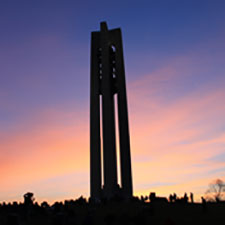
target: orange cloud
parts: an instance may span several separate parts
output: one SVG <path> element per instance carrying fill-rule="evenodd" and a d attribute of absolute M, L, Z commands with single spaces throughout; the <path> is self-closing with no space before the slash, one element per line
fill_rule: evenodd
<path fill-rule="evenodd" d="M 79 173 L 79 172 L 88 171 L 89 159 L 88 161 L 89 154 L 88 153 L 89 145 L 88 128 L 87 123 L 82 121 L 85 114 L 67 113 L 63 114 L 51 111 L 51 113 L 48 113 L 36 118 L 35 122 L 30 121 L 20 129 L 17 128 L 10 136 L 5 137 L 1 144 L 2 157 L 1 158 L 1 200 L 7 199 L 6 194 L 24 188 L 24 192 L 31 184 L 44 179 L 46 180 L 52 177 L 62 176 L 65 174 L 74 172 Z M 77 179 L 75 175 L 73 179 Z M 20 193 L 21 196 L 24 193 Z"/>
<path fill-rule="evenodd" d="M 128 92 L 131 138 L 131 148 L 134 188 L 135 194 L 147 194 L 151 191 L 156 191 L 160 195 L 168 196 L 171 192 L 176 192 L 181 195 L 185 192 L 195 192 L 199 197 L 205 190 L 210 180 L 218 177 L 223 178 L 224 174 L 225 161 L 216 162 L 211 159 L 224 152 L 225 136 L 224 126 L 225 122 L 224 116 L 225 110 L 224 102 L 225 96 L 223 82 L 218 81 L 211 85 L 200 86 L 189 93 L 182 96 L 178 96 L 167 102 L 167 91 L 174 88 L 174 81 L 178 78 L 181 71 L 176 69 L 177 61 L 174 64 L 148 75 L 137 81 L 128 84 Z M 9 132 L 0 132 L 0 143 L 1 153 L 0 164 L 1 174 L 0 201 L 7 200 L 21 200 L 21 195 L 26 191 L 34 191 L 38 201 L 45 200 L 51 201 L 77 197 L 82 194 L 88 197 L 89 189 L 89 120 L 87 110 L 78 106 L 74 109 L 68 108 L 64 110 L 48 110 L 40 112 L 21 122 L 21 126 Z M 188 74 L 191 70 L 184 71 L 180 65 L 183 73 Z M 184 59 L 182 65 L 187 65 Z"/>
<path fill-rule="evenodd" d="M 146 193 L 150 190 L 156 191 L 160 194 L 167 194 L 178 191 L 181 193 L 198 190 L 198 195 L 203 194 L 210 180 L 216 177 L 224 177 L 225 159 L 221 162 L 217 162 L 210 160 L 212 157 L 223 153 L 225 144 L 224 131 L 222 128 L 225 123 L 224 115 L 225 111 L 225 107 L 223 103 L 225 98 L 224 89 L 224 81 L 217 80 L 214 84 L 206 84 L 183 96 L 178 96 L 168 103 L 166 102 L 167 94 L 157 95 L 162 90 L 153 88 L 156 84 L 163 87 L 162 81 L 166 81 L 168 86 L 173 86 L 173 80 L 178 77 L 180 71 L 166 70 L 159 70 L 159 79 L 157 80 L 157 73 L 146 76 L 141 80 L 130 84 L 129 100 L 131 136 L 134 181 L 136 193 Z M 169 72 L 165 76 L 161 73 L 165 71 Z M 159 184 L 157 187 L 154 186 L 155 182 Z M 174 185 L 167 185 L 172 183 Z"/>

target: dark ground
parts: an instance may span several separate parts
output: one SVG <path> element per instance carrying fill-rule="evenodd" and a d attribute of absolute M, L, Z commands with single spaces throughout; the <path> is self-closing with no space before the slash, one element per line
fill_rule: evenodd
<path fill-rule="evenodd" d="M 148 203 L 135 199 L 128 201 L 114 201 L 97 204 L 92 204 L 88 203 L 82 198 L 76 200 L 66 201 L 63 203 L 56 203 L 50 207 L 47 203 L 42 203 L 41 207 L 37 203 L 33 204 L 0 204 L 0 225 L 96 225 L 126 225 L 145 225 L 149 224 L 154 225 L 184 225 L 199 224 L 204 225 L 225 224 L 225 202 L 203 204 L 199 203 L 183 203 L 177 202 L 173 203 L 163 202 L 156 202 Z"/>

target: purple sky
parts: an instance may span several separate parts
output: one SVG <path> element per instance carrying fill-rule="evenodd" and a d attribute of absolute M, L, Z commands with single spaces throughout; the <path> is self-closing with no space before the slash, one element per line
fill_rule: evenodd
<path fill-rule="evenodd" d="M 172 187 L 183 193 L 183 180 L 178 175 L 170 178 L 171 182 L 165 179 L 164 166 L 159 167 L 160 180 L 153 177 L 139 178 L 146 169 L 151 171 L 154 164 L 164 165 L 164 156 L 166 149 L 181 149 L 181 157 L 186 158 L 186 149 L 190 149 L 190 154 L 194 154 L 200 148 L 198 144 L 203 142 L 206 153 L 199 151 L 199 158 L 190 165 L 199 165 L 197 169 L 190 168 L 190 173 L 186 178 L 188 190 L 193 190 L 200 195 L 207 188 L 208 182 L 214 178 L 225 176 L 225 117 L 224 99 L 225 77 L 225 1 L 190 0 L 108 1 L 89 1 L 55 0 L 23 1 L 0 1 L 0 154 L 0 169 L 2 188 L 0 187 L 0 201 L 18 199 L 28 189 L 35 192 L 40 199 L 51 200 L 89 194 L 88 156 L 89 146 L 88 140 L 89 104 L 90 31 L 99 30 L 100 21 L 107 21 L 109 28 L 121 27 L 123 36 L 130 119 L 134 180 L 136 193 L 145 193 L 157 185 L 159 193 L 168 194 L 170 190 L 166 184 L 177 184 Z M 54 160 L 42 165 L 44 169 L 39 174 L 38 167 L 51 149 L 58 149 L 61 143 L 68 143 L 59 148 L 65 152 L 65 161 L 56 161 L 63 156 L 52 153 Z M 198 169 L 202 164 L 202 153 L 213 165 L 200 173 Z M 58 185 L 66 182 L 71 187 L 58 186 L 61 191 L 52 193 L 48 188 L 50 183 Z M 22 169 L 25 160 L 34 160 L 38 166 L 33 168 L 29 163 Z M 144 158 L 149 159 L 146 166 L 137 164 Z M 78 158 L 83 160 L 84 164 L 78 168 L 73 166 L 77 164 Z M 166 145 L 164 146 L 154 145 L 157 139 Z M 66 160 L 70 152 L 75 159 Z M 28 170 L 34 171 L 33 175 L 25 175 Z M 150 156 L 157 152 L 161 152 L 156 158 Z M 179 168 L 179 162 L 173 172 L 175 175 Z M 176 154 L 171 161 L 180 159 Z M 185 174 L 188 168 L 179 169 Z M 149 136 L 142 134 L 145 129 Z M 71 165 L 71 166 L 66 169 L 62 165 Z M 13 181 L 18 176 L 18 183 Z M 78 152 L 72 149 L 83 149 Z M 49 168 L 60 168 L 53 171 Z M 40 189 L 46 184 L 46 189 Z M 54 142 L 55 146 L 48 146 Z M 213 164 L 218 161 L 222 164 Z M 20 187 L 16 185 L 21 181 Z M 167 138 L 174 141 L 168 142 Z M 197 182 L 202 179 L 202 184 Z M 77 142 L 72 142 L 77 138 Z M 48 175 L 44 175 L 46 170 Z"/>

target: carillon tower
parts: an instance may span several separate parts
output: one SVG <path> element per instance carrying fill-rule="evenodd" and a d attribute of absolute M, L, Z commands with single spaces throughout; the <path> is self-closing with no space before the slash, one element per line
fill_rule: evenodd
<path fill-rule="evenodd" d="M 91 199 L 100 199 L 103 197 L 109 199 L 117 195 L 126 198 L 131 198 L 133 193 L 132 186 L 131 159 L 130 152 L 130 146 L 127 103 L 125 77 L 122 41 L 121 32 L 120 28 L 116 29 L 108 30 L 106 22 L 101 22 L 101 31 L 92 32 L 91 37 L 91 85 L 90 108 L 90 167 Z M 121 188 L 118 184 L 117 171 L 116 139 L 115 117 L 115 113 L 119 113 L 118 114 L 119 141 L 121 176 Z M 117 106 L 118 112 L 115 112 L 115 98 L 117 98 Z M 101 152 L 101 147 L 103 148 Z"/>

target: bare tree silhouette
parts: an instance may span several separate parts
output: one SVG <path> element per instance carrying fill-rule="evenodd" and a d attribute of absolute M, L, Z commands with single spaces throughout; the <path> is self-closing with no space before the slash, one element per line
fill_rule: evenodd
<path fill-rule="evenodd" d="M 217 179 L 213 181 L 209 184 L 209 187 L 207 191 L 206 192 L 206 199 L 209 201 L 216 201 L 218 202 L 222 200 L 224 196 L 225 192 L 225 183 L 224 181 L 220 179 Z"/>

